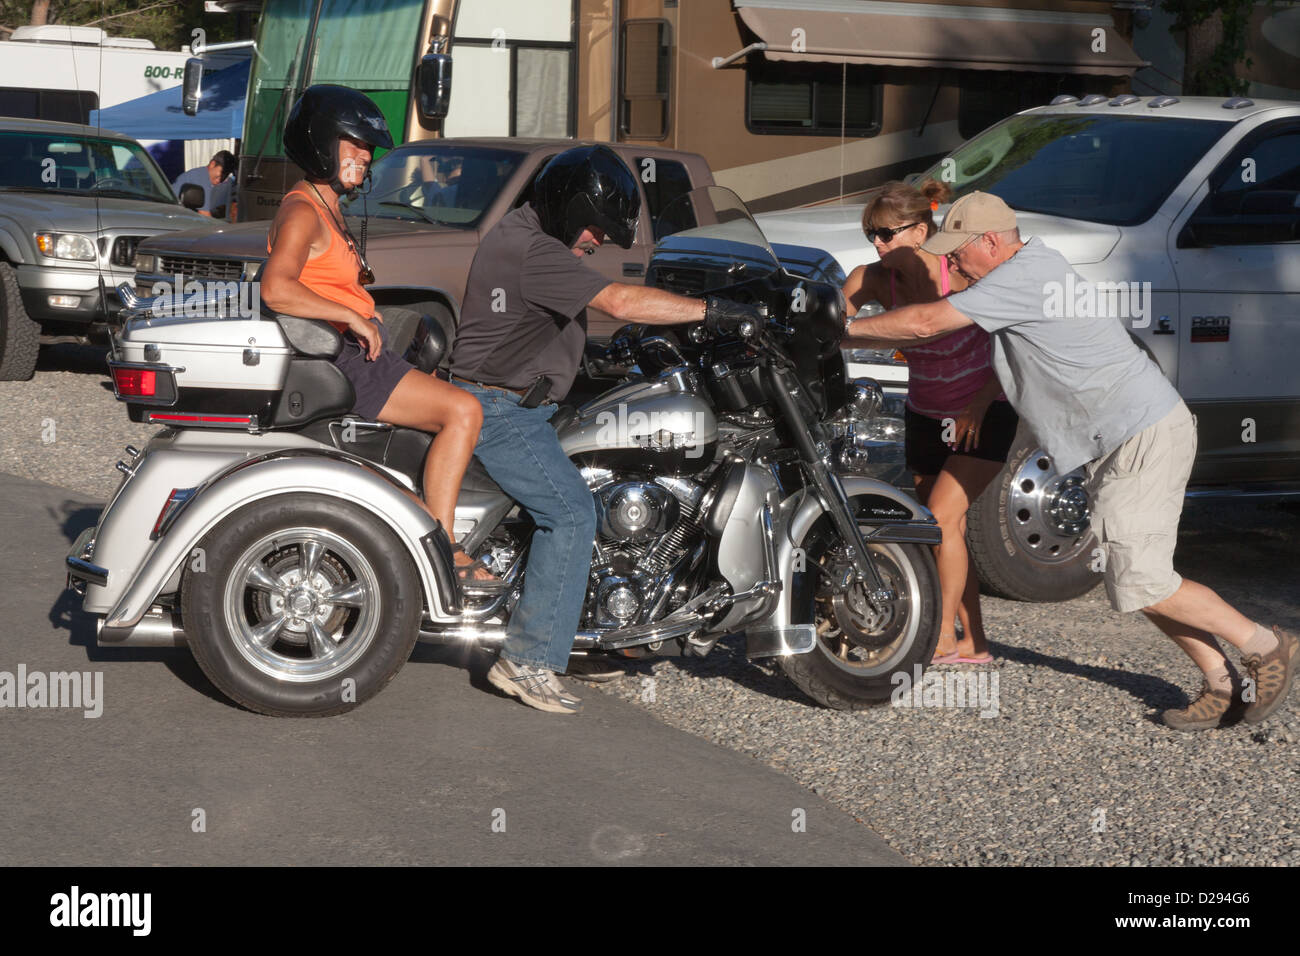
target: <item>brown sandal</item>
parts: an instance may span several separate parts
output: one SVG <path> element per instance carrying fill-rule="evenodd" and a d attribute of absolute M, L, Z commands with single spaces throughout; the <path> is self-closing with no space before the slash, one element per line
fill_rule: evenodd
<path fill-rule="evenodd" d="M 507 584 L 494 575 L 489 581 L 475 577 L 476 573 L 481 570 L 489 574 L 493 573 L 481 559 L 475 558 L 465 564 L 454 564 L 456 577 L 462 588 L 473 593 L 499 593 L 507 588 Z M 452 543 L 453 561 L 456 553 L 469 555 L 459 543 Z"/>

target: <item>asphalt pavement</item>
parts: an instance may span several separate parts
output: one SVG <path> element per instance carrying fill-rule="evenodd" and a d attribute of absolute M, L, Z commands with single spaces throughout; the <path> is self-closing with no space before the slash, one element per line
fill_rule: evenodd
<path fill-rule="evenodd" d="M 78 671 L 102 674 L 103 715 L 88 719 L 80 709 L 34 709 L 0 705 L 0 865 L 353 864 L 750 864 L 895 865 L 907 862 L 867 826 L 760 762 L 661 723 L 645 711 L 610 694 L 585 693 L 586 712 L 576 718 L 541 714 L 500 695 L 485 682 L 485 656 L 419 645 L 412 660 L 382 693 L 349 715 L 313 720 L 274 719 L 247 712 L 218 695 L 185 649 L 97 648 L 93 620 L 64 586 L 63 559 L 80 530 L 94 523 L 101 506 L 63 488 L 0 474 L 0 673 Z"/>

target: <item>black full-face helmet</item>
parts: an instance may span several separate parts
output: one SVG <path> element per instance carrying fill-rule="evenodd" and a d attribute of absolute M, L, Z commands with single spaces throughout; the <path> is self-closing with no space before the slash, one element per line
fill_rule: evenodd
<path fill-rule="evenodd" d="M 640 196 L 635 177 L 617 153 L 603 144 L 571 148 L 557 155 L 546 165 L 535 181 L 532 201 L 545 232 L 571 247 L 585 228 L 600 228 L 609 239 L 625 249 L 630 248 L 635 234 L 640 208 Z"/>
<path fill-rule="evenodd" d="M 393 148 L 393 141 L 383 114 L 372 100 L 361 92 L 342 86 L 320 84 L 307 87 L 292 108 L 282 137 L 286 156 L 303 169 L 308 178 L 327 181 L 337 194 L 349 192 L 339 179 L 338 140 L 345 135 L 369 144 L 373 148 Z"/>

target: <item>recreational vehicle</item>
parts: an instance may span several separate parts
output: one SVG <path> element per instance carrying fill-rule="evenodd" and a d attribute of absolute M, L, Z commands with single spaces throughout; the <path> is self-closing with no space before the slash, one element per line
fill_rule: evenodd
<path fill-rule="evenodd" d="M 734 189 L 756 212 L 851 198 L 874 184 L 924 167 L 1004 116 L 1059 95 L 1126 91 L 1129 76 L 1144 63 L 1131 49 L 1129 14 L 1102 0 L 951 0 L 944 2 L 837 0 L 267 0 L 262 9 L 243 145 L 241 218 L 268 218 L 298 173 L 283 158 L 279 133 L 296 95 L 311 83 L 339 83 L 363 90 L 379 104 L 399 140 L 452 136 L 572 137 L 674 148 L 705 155 L 718 183 Z M 429 53 L 451 54 L 455 64 L 453 91 L 445 121 L 421 121 L 415 78 L 419 61 Z"/>

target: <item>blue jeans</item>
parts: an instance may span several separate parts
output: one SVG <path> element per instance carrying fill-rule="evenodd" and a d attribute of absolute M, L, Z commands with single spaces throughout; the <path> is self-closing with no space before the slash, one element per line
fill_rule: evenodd
<path fill-rule="evenodd" d="M 495 482 L 530 513 L 536 525 L 527 559 L 523 592 L 509 621 L 502 654 L 511 661 L 563 672 L 567 667 L 586 592 L 596 524 L 593 496 L 577 469 L 565 455 L 549 421 L 558 408 L 550 404 L 528 409 L 518 407 L 519 397 L 509 392 L 454 382 L 479 399 L 483 410 L 483 422 L 475 453 Z"/>

